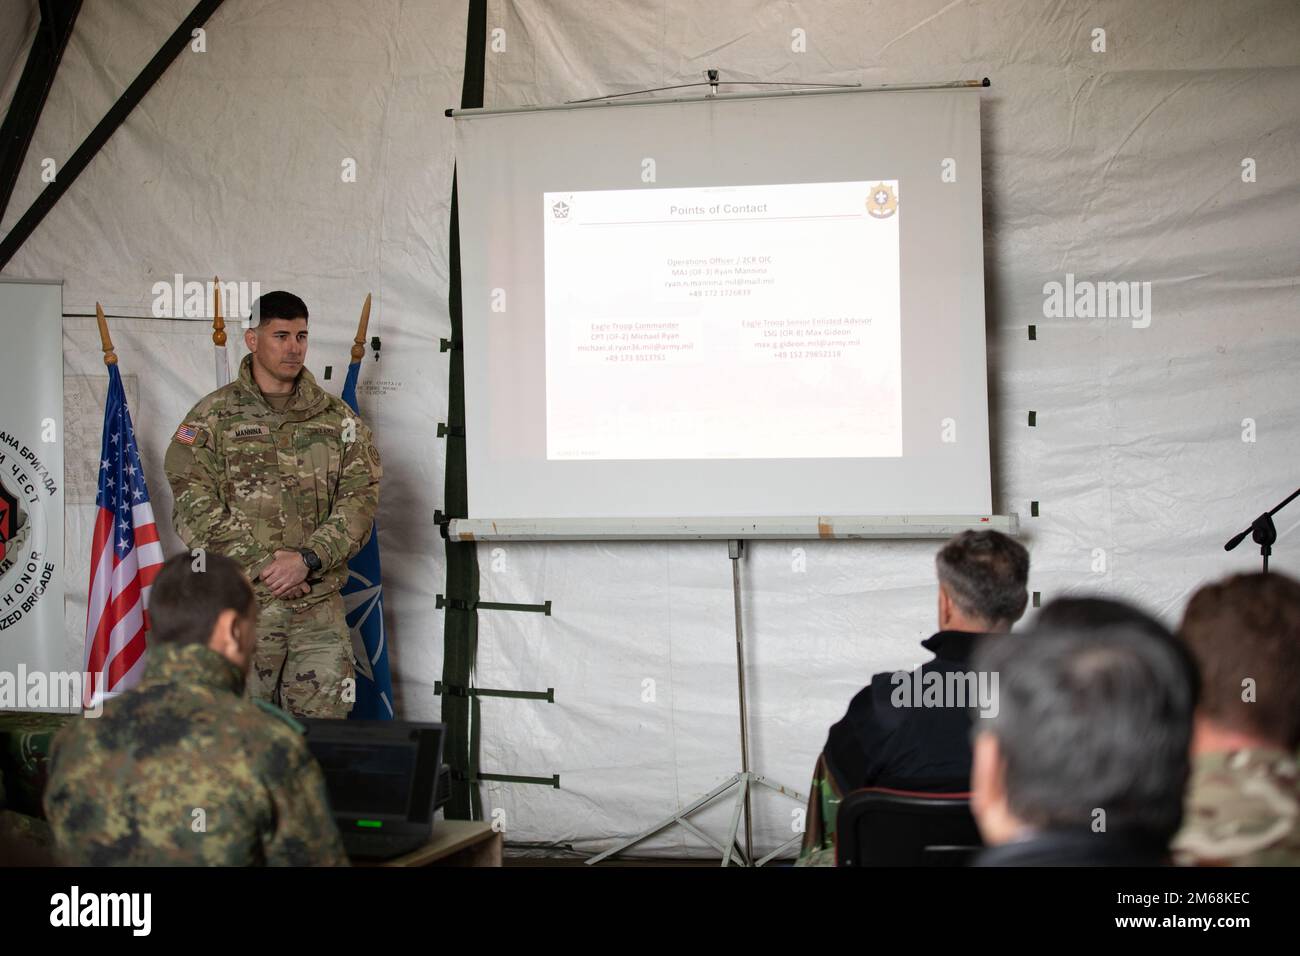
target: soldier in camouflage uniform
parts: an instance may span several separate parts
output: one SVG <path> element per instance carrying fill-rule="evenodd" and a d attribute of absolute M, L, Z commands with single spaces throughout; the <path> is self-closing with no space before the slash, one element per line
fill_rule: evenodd
<path fill-rule="evenodd" d="M 1240 750 L 1202 753 L 1195 755 L 1183 827 L 1173 843 L 1174 862 L 1186 865 L 1300 866 L 1300 771 L 1295 756 L 1275 747 L 1254 747 Z"/>
<path fill-rule="evenodd" d="M 1295 752 L 1300 743 L 1300 583 L 1280 573 L 1241 575 L 1201 588 L 1189 602 L 1180 631 L 1201 670 L 1202 690 L 1193 741 L 1193 763 L 1182 829 L 1171 845 L 1175 862 L 1185 865 L 1300 866 L 1300 773 Z"/>
<path fill-rule="evenodd" d="M 251 695 L 277 703 L 297 716 L 342 718 L 351 710 L 355 696 L 353 653 L 340 592 L 348 577 L 347 563 L 369 537 L 378 500 L 382 466 L 369 429 L 345 403 L 322 390 L 304 365 L 307 340 L 307 310 L 301 299 L 286 292 L 263 295 L 253 307 L 254 327 L 244 334 L 250 354 L 243 359 L 237 380 L 204 397 L 184 418 L 166 454 L 165 469 L 175 497 L 174 528 L 186 544 L 234 557 L 254 582 L 260 611 L 261 640 L 250 683 Z"/>
<path fill-rule="evenodd" d="M 195 571 L 189 554 L 168 560 L 152 587 L 150 646 L 144 679 L 138 688 L 106 702 L 102 716 L 71 721 L 52 744 L 44 805 L 61 861 L 76 865 L 347 865 L 347 858 L 327 801 L 322 772 L 301 737 L 301 726 L 277 707 L 242 697 L 245 677 L 257 643 L 256 606 L 252 589 L 233 560 L 208 554 L 205 570 Z"/>

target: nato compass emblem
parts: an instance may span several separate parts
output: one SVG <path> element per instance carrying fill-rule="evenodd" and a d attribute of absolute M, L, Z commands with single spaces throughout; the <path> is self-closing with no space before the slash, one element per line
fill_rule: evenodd
<path fill-rule="evenodd" d="M 569 218 L 570 212 L 570 208 L 569 204 L 562 200 L 558 200 L 552 204 L 552 210 L 553 218 L 558 221 L 565 221 Z"/>
<path fill-rule="evenodd" d="M 349 628 L 355 666 L 359 674 L 374 681 L 373 662 L 377 660 L 385 642 L 384 626 L 381 609 L 382 589 L 380 584 L 372 582 L 349 566 L 349 578 L 347 584 L 358 588 L 342 594 Z M 373 659 L 366 647 L 363 629 L 372 613 L 376 614 L 379 640 Z"/>
<path fill-rule="evenodd" d="M 866 207 L 869 214 L 873 217 L 879 219 L 889 218 L 897 211 L 898 200 L 892 188 L 888 185 L 880 183 L 873 187 L 866 201 Z"/>

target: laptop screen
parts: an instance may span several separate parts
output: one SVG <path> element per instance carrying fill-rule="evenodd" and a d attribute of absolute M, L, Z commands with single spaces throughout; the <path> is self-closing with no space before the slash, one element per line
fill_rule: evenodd
<path fill-rule="evenodd" d="M 397 721 L 358 721 L 306 720 L 306 741 L 322 770 L 332 811 L 336 817 L 376 819 L 426 825 L 432 820 L 436 784 L 441 762 L 442 725 Z"/>
<path fill-rule="evenodd" d="M 332 741 L 318 741 L 312 748 L 325 776 L 332 810 L 337 814 L 357 814 L 406 818 L 418 751 L 416 739 L 398 743 L 373 743 L 367 744 Z"/>

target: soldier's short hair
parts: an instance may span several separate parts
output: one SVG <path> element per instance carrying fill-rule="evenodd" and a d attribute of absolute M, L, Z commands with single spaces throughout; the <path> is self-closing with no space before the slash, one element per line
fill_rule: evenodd
<path fill-rule="evenodd" d="M 265 321 L 276 319 L 299 319 L 308 320 L 309 316 L 306 304 L 300 297 L 286 291 L 276 290 L 262 295 L 252 304 L 249 322 L 250 327 L 255 328 Z"/>
<path fill-rule="evenodd" d="M 1028 601 L 1027 584 L 1029 557 L 1027 550 L 1017 542 L 996 530 L 974 531 L 968 530 L 949 540 L 936 556 L 936 567 L 939 580 L 958 607 L 965 613 L 985 621 L 990 626 L 1011 625 L 1022 616 Z"/>
<path fill-rule="evenodd" d="M 256 603 L 254 591 L 239 565 L 233 560 L 220 554 L 206 553 L 201 562 L 189 553 L 181 553 L 167 560 L 153 583 L 149 596 L 150 641 L 176 644 L 207 643 L 218 618 L 224 611 L 233 610 L 242 618 L 255 613 Z"/>
<path fill-rule="evenodd" d="M 1021 820 L 1035 828 L 1095 829 L 1102 809 L 1106 830 L 1164 846 L 1181 825 L 1184 791 L 1190 768 L 1189 748 L 1195 700 L 1186 670 L 1170 642 L 1159 640 L 1131 624 L 1084 631 L 1042 631 L 1030 636 L 1011 634 L 990 637 L 975 651 L 975 670 L 998 675 L 996 715 L 976 718 L 977 730 L 987 730 L 997 739 L 1004 765 L 1008 807 Z"/>
<path fill-rule="evenodd" d="M 1300 582 L 1282 573 L 1236 575 L 1201 587 L 1188 603 L 1179 632 L 1200 667 L 1202 686 L 1201 706 L 1204 716 L 1229 729 L 1258 736 L 1291 750 L 1300 746 Z"/>

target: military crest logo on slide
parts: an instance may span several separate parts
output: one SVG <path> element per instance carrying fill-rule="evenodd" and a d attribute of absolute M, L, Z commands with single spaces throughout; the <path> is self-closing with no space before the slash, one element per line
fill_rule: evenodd
<path fill-rule="evenodd" d="M 568 219 L 570 211 L 570 205 L 564 201 L 560 200 L 553 203 L 551 208 L 553 216 L 557 221 L 563 221 Z"/>
<path fill-rule="evenodd" d="M 889 185 L 881 183 L 873 187 L 871 192 L 866 201 L 867 212 L 875 218 L 882 219 L 892 216 L 897 210 L 898 201 L 893 189 Z"/>

